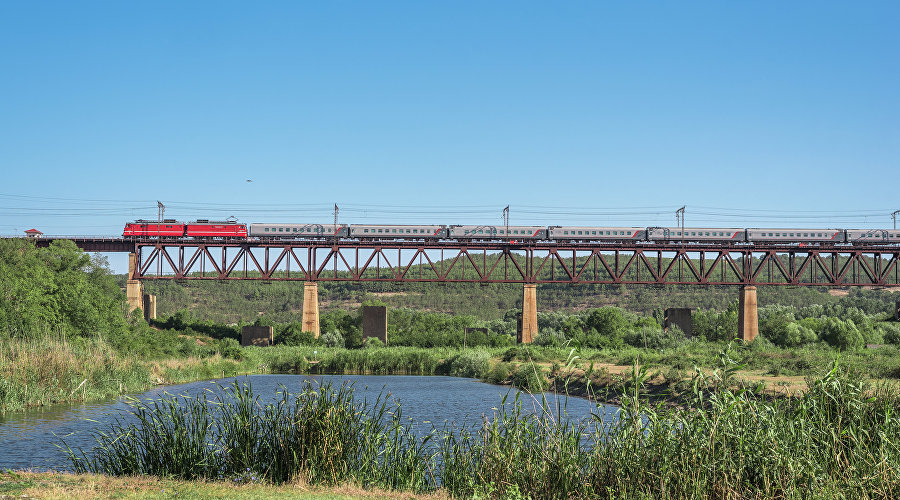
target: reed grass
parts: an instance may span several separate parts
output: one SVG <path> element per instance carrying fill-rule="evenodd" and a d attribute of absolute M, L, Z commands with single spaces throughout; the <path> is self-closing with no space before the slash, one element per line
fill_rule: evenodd
<path fill-rule="evenodd" d="M 76 471 L 126 475 L 154 475 L 187 479 L 262 481 L 280 484 L 299 478 L 308 483 L 332 485 L 352 481 L 363 485 L 396 490 L 423 491 L 434 488 L 433 468 L 426 450 L 428 439 L 414 436 L 399 407 L 393 407 L 383 396 L 372 402 L 354 400 L 351 385 L 313 387 L 311 382 L 297 395 L 282 392 L 275 403 L 262 404 L 251 388 L 236 381 L 219 392 L 209 392 L 197 397 L 168 396 L 154 401 L 134 401 L 131 413 L 120 417 L 107 430 L 95 432 L 98 446 L 89 453 L 65 447 Z"/>
<path fill-rule="evenodd" d="M 695 375 L 693 398 L 689 407 L 675 408 L 649 405 L 640 390 L 647 376 L 636 367 L 617 420 L 604 424 L 599 410 L 592 420 L 578 421 L 558 418 L 559 411 L 545 404 L 542 411 L 525 413 L 521 399 L 503 400 L 494 414 L 475 427 L 437 429 L 426 436 L 414 436 L 402 417 L 402 409 L 380 397 L 375 402 L 355 401 L 351 386 L 307 386 L 298 396 L 283 394 L 275 403 L 262 404 L 248 386 L 235 385 L 220 394 L 194 398 L 171 398 L 135 405 L 133 424 L 124 421 L 97 435 L 98 446 L 88 453 L 69 451 L 75 470 L 115 474 L 149 474 L 187 478 L 236 477 L 247 473 L 277 484 L 300 478 L 317 485 L 350 481 L 369 487 L 418 492 L 441 488 L 454 497 L 533 498 L 898 498 L 900 489 L 900 395 L 891 386 L 872 386 L 835 366 L 823 377 L 809 380 L 808 390 L 798 398 L 770 400 L 752 389 L 727 384 L 728 371 Z"/>
<path fill-rule="evenodd" d="M 27 339 L 9 338 L 0 343 L 0 412 L 22 409 L 26 407 L 76 401 L 94 400 L 112 397 L 126 392 L 146 389 L 151 385 L 150 374 L 146 368 L 115 353 L 109 345 L 100 339 L 78 339 L 74 341 L 48 336 Z"/>

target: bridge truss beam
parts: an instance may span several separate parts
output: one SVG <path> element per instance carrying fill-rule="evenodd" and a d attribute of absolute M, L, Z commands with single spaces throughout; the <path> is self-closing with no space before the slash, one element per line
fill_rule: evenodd
<path fill-rule="evenodd" d="M 900 287 L 900 246 L 837 246 L 823 247 L 720 245 L 542 245 L 524 246 L 489 243 L 450 244 L 330 242 L 236 243 L 212 242 L 137 242 L 133 248 L 138 260 L 134 279 L 178 279 L 324 281 L 618 284 L 850 286 Z"/>

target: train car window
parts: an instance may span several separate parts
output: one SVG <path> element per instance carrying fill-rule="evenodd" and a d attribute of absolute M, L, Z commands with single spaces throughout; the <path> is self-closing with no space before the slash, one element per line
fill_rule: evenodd
<path fill-rule="evenodd" d="M 583 234 L 582 231 L 578 231 L 577 233 L 578 235 L 582 235 Z"/>
<path fill-rule="evenodd" d="M 364 229 L 364 233 L 368 233 L 369 231 L 369 229 Z"/>

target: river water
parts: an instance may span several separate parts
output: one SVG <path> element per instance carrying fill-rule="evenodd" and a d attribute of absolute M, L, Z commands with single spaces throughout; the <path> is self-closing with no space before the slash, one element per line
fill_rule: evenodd
<path fill-rule="evenodd" d="M 517 393 L 515 389 L 482 383 L 474 379 L 434 376 L 253 375 L 156 388 L 134 396 L 140 399 L 155 399 L 167 394 L 192 395 L 237 381 L 250 383 L 255 395 L 259 395 L 262 401 L 273 401 L 281 390 L 299 394 L 306 382 L 321 383 L 329 382 L 336 387 L 344 382 L 353 383 L 355 396 L 360 400 L 364 397 L 371 401 L 381 393 L 387 394 L 402 407 L 404 417 L 411 419 L 415 431 L 426 433 L 435 428 L 442 429 L 445 423 L 460 426 L 478 424 L 485 416 L 490 417 L 505 396 L 511 402 Z M 120 399 L 116 401 L 46 407 L 0 416 L 0 469 L 69 470 L 71 465 L 60 447 L 63 439 L 72 448 L 92 449 L 94 442 L 90 431 L 102 429 L 113 419 L 129 409 L 128 403 Z M 561 412 L 564 418 L 583 419 L 594 413 L 607 422 L 617 419 L 617 408 L 599 405 L 582 398 L 557 396 L 552 394 L 532 395 L 522 393 L 519 397 L 525 411 L 538 411 L 544 397 L 554 412 Z"/>

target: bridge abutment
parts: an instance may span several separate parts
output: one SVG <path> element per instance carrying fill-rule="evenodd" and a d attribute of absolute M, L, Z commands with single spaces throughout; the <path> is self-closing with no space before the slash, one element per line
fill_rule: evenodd
<path fill-rule="evenodd" d="M 755 286 L 745 286 L 741 288 L 739 299 L 738 336 L 743 340 L 749 342 L 754 340 L 758 334 L 757 292 Z"/>
<path fill-rule="evenodd" d="M 525 284 L 524 288 L 522 318 L 518 341 L 520 343 L 531 344 L 538 333 L 537 313 L 536 294 L 536 284 Z"/>
<path fill-rule="evenodd" d="M 315 338 L 319 338 L 320 332 L 318 298 L 318 282 L 304 282 L 304 298 L 302 308 L 302 328 L 304 332 L 309 332 L 313 333 Z"/>

